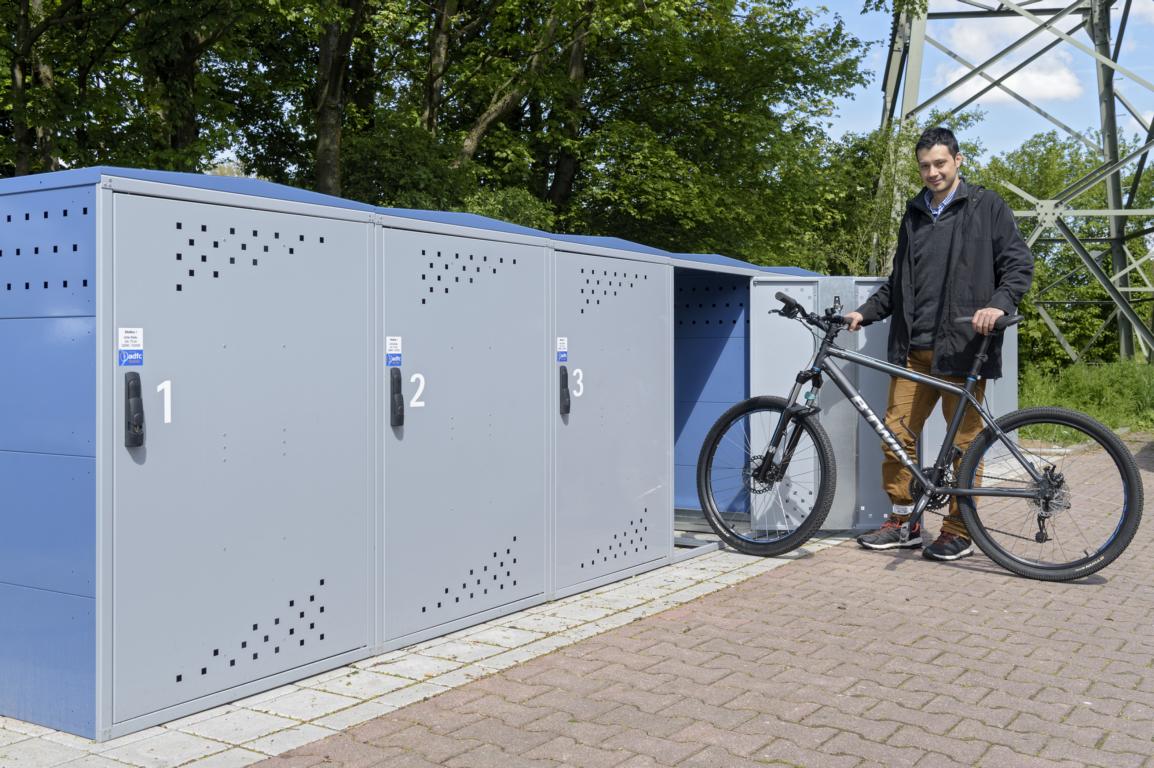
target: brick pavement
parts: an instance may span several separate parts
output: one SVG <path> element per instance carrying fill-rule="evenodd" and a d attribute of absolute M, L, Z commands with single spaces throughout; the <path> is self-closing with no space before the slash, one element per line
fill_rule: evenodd
<path fill-rule="evenodd" d="M 915 552 L 869 553 L 847 543 L 654 616 L 650 616 L 410 706 L 259 764 L 263 768 L 355 768 L 577 766 L 720 768 L 773 765 L 854 767 L 887 766 L 1010 768 L 1014 766 L 1154 766 L 1154 516 L 1153 512 L 1126 554 L 1108 569 L 1079 583 L 1053 584 L 1016 578 L 979 555 L 953 564 L 931 564 Z M 1147 499 L 1154 498 L 1154 439 L 1130 439 L 1142 469 Z"/>

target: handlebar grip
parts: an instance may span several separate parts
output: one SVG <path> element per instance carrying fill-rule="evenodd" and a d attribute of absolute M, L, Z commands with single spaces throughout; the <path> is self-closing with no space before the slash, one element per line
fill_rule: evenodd
<path fill-rule="evenodd" d="M 994 322 L 994 330 L 1000 331 L 1019 323 L 1025 318 L 1021 315 L 1004 315 Z M 973 320 L 972 316 L 954 317 L 954 323 L 969 323 Z"/>
<path fill-rule="evenodd" d="M 784 304 L 790 309 L 795 309 L 799 311 L 804 311 L 800 303 L 791 297 L 779 291 L 775 293 L 775 298 Z"/>

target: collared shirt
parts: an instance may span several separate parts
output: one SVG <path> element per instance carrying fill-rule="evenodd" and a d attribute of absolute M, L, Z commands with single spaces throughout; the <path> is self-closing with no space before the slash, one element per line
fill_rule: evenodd
<path fill-rule="evenodd" d="M 930 190 L 926 188 L 925 195 L 925 203 L 935 221 L 952 201 L 961 185 L 959 182 L 954 188 L 939 205 L 935 207 L 932 202 L 932 194 Z"/>

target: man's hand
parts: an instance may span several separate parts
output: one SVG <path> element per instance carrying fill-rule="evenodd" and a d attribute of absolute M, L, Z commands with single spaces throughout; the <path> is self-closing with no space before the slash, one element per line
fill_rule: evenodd
<path fill-rule="evenodd" d="M 987 307 L 979 310 L 975 313 L 972 319 L 974 330 L 983 335 L 989 335 L 994 329 L 994 324 L 998 319 L 1006 314 L 1003 310 L 992 307 Z"/>
<path fill-rule="evenodd" d="M 843 315 L 844 319 L 848 322 L 848 330 L 853 331 L 859 331 L 864 318 L 862 314 L 856 311 L 852 311 Z"/>

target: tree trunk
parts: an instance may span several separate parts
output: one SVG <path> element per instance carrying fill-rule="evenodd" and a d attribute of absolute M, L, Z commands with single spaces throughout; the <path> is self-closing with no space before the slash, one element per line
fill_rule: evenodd
<path fill-rule="evenodd" d="M 448 53 L 452 22 L 459 6 L 459 0 L 438 0 L 434 6 L 434 19 L 429 46 L 429 64 L 425 82 L 423 103 L 421 117 L 421 125 L 432 135 L 436 136 L 438 113 L 443 95 L 443 82 L 448 63 Z"/>
<path fill-rule="evenodd" d="M 35 135 L 31 127 L 28 112 L 28 92 L 26 52 L 31 48 L 31 25 L 29 3 L 24 0 L 19 3 L 19 16 L 16 22 L 16 44 L 11 63 L 11 107 L 13 140 L 15 145 L 14 172 L 16 176 L 26 175 L 31 172 Z"/>
<path fill-rule="evenodd" d="M 32 98 L 30 90 L 36 86 L 38 79 L 48 86 L 52 84 L 52 70 L 37 62 L 36 47 L 41 38 L 52 28 L 67 22 L 73 15 L 81 10 L 80 0 L 63 0 L 48 16 L 44 14 L 42 0 L 18 0 L 15 21 L 10 24 L 12 44 L 7 48 L 10 59 L 9 73 L 11 81 L 8 91 L 11 104 L 10 114 L 13 143 L 15 147 L 13 162 L 15 175 L 26 175 L 34 170 L 34 160 L 38 153 L 38 136 L 49 137 L 50 129 L 37 124 L 35 116 L 29 111 Z M 51 165 L 56 162 L 51 157 L 51 144 L 46 153 Z"/>
<path fill-rule="evenodd" d="M 326 26 L 321 40 L 316 93 L 316 126 L 317 136 L 314 172 L 316 190 L 327 194 L 340 195 L 341 189 L 340 153 L 344 105 L 344 89 L 352 44 L 363 23 L 365 10 L 365 0 L 342 0 L 341 7 L 352 12 L 344 24 L 332 23 Z"/>
<path fill-rule="evenodd" d="M 180 45 L 177 55 L 158 63 L 156 74 L 162 90 L 161 105 L 165 119 L 165 149 L 173 151 L 169 163 L 176 170 L 194 170 L 197 162 L 186 152 L 195 146 L 199 135 L 199 120 L 197 106 L 197 79 L 200 59 L 206 49 L 205 42 L 195 33 L 183 32 L 179 35 Z"/>
<path fill-rule="evenodd" d="M 47 126 L 39 125 L 35 128 L 36 141 L 39 149 L 41 170 L 54 171 L 59 170 L 62 166 L 59 158 L 55 156 L 55 149 L 56 143 L 53 130 Z M 37 76 L 37 86 L 49 90 L 54 87 L 54 77 L 51 65 L 39 60 L 36 64 Z"/>
<path fill-rule="evenodd" d="M 582 118 L 582 105 L 586 71 L 585 63 L 588 29 L 588 15 L 586 15 L 578 25 L 569 58 L 568 75 L 570 89 L 566 96 L 562 131 L 567 143 L 559 150 L 552 183 L 546 199 L 557 208 L 564 208 L 571 197 L 573 186 L 579 167 L 579 159 L 571 147 L 579 137 Z M 591 1 L 586 8 L 587 14 L 593 10 Z"/>

